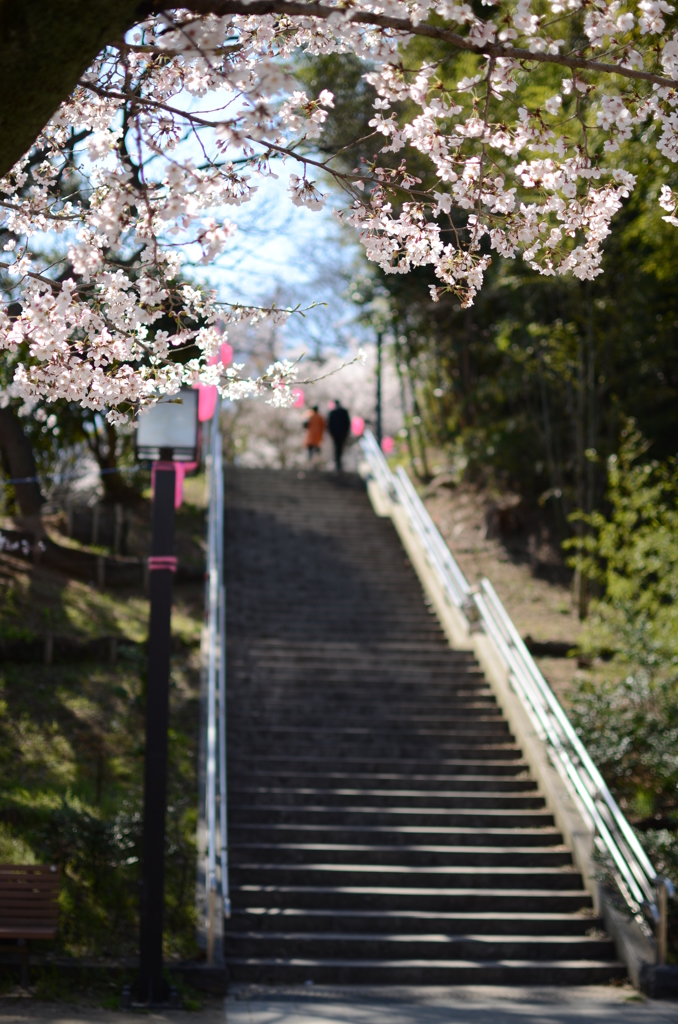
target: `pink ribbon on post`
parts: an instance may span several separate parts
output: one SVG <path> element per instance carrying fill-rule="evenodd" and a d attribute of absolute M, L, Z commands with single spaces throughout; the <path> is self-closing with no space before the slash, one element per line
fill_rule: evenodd
<path fill-rule="evenodd" d="M 176 573 L 177 569 L 178 561 L 176 556 L 166 555 L 168 556 L 151 556 L 147 559 L 148 563 L 149 571 L 166 570 Z"/>

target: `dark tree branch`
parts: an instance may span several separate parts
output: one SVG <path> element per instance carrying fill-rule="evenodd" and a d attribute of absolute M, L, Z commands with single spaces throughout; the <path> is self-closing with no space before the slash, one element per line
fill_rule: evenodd
<path fill-rule="evenodd" d="M 526 49 L 503 45 L 499 43 L 474 44 L 467 38 L 444 27 L 423 23 L 412 25 L 408 19 L 401 19 L 365 11 L 346 13 L 348 23 L 372 25 L 411 35 L 419 35 L 447 42 L 455 48 L 494 58 L 502 57 L 534 63 L 549 63 L 575 70 L 586 70 L 618 75 L 633 80 L 642 80 L 665 87 L 678 87 L 678 80 L 669 79 L 664 76 L 572 55 L 533 53 Z M 325 19 L 337 14 L 337 9 L 299 0 L 255 0 L 249 3 L 244 0 L 191 0 L 182 6 L 198 15 L 213 13 L 223 16 L 236 14 L 248 16 L 270 14 L 309 17 Z M 151 5 L 156 12 L 172 9 L 161 1 Z"/>
<path fill-rule="evenodd" d="M 80 77 L 105 46 L 113 43 L 147 13 L 147 8 L 137 0 L 0 0 L 0 175 L 4 175 L 30 148 L 41 131 L 62 102 L 72 93 Z"/>
<path fill-rule="evenodd" d="M 337 13 L 338 9 L 298 0 L 254 0 L 253 4 L 238 0 L 185 0 L 181 4 L 158 0 L 0 0 L 0 175 L 4 175 L 29 149 L 49 119 L 73 91 L 82 75 L 105 46 L 118 44 L 131 27 L 150 13 L 170 12 L 179 8 L 197 14 L 267 14 L 327 18 Z M 548 63 L 576 70 L 610 74 L 667 87 L 677 87 L 678 82 L 650 72 L 587 59 L 576 54 L 567 55 L 536 53 L 520 48 L 493 43 L 477 46 L 463 36 L 444 27 L 427 24 L 412 25 L 408 20 L 349 9 L 348 21 L 358 24 L 373 25 L 399 33 L 424 36 L 449 43 L 452 47 L 489 57 L 506 57 L 531 63 Z"/>

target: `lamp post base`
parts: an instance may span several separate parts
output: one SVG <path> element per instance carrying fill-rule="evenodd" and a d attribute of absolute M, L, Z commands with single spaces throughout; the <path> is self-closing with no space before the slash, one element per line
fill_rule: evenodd
<path fill-rule="evenodd" d="M 120 1008 L 124 1010 L 150 1010 L 173 1009 L 183 1009 L 183 1004 L 178 989 L 172 986 L 166 986 L 166 996 L 163 1000 L 144 1001 L 137 998 L 131 985 L 127 985 L 123 987 L 120 1003 Z"/>

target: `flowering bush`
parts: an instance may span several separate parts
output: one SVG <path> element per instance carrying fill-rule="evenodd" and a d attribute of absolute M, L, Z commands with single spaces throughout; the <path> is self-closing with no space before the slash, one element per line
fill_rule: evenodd
<path fill-rule="evenodd" d="M 0 342 L 9 352 L 29 351 L 15 366 L 14 385 L 27 397 L 76 401 L 116 418 L 200 378 L 233 399 L 266 391 L 273 404 L 290 404 L 296 367 L 285 361 L 272 365 L 262 379 L 241 379 L 239 366 L 206 365 L 219 348 L 221 328 L 242 317 L 285 319 L 291 311 L 222 307 L 210 293 L 181 281 L 181 266 L 188 248 L 198 263 L 210 264 L 224 249 L 235 230 L 222 211 L 251 199 L 257 176 L 272 174 L 274 160 L 295 161 L 288 189 L 294 205 L 319 210 L 327 198 L 311 175 L 332 176 L 347 200 L 338 216 L 358 231 L 368 257 L 390 274 L 429 264 L 440 283 L 430 287 L 432 300 L 451 290 L 468 306 L 473 300 L 494 252 L 508 259 L 519 255 L 539 273 L 591 279 L 601 272 L 602 247 L 613 217 L 635 186 L 635 176 L 625 169 L 621 146 L 655 144 L 667 161 L 678 162 L 678 34 L 673 31 L 674 8 L 664 0 L 594 0 L 483 0 L 482 10 L 448 0 L 358 0 L 311 4 L 297 0 L 198 0 L 184 9 L 153 14 L 105 47 L 27 153 L 2 180 L 0 214 L 10 301 L 0 313 Z M 377 94 L 371 126 L 379 149 L 372 161 L 351 173 L 338 170 L 314 148 L 334 99 L 328 89 L 312 100 L 286 72 L 284 63 L 301 49 L 314 55 L 351 52 L 365 63 L 365 77 Z M 441 56 L 403 61 L 403 45 L 418 35 L 433 39 Z M 436 182 L 429 189 L 407 169 L 407 153 L 413 151 L 430 159 Z M 675 225 L 677 196 L 667 182 L 658 197 L 668 222 Z M 47 235 L 57 251 L 48 257 L 39 243 Z M 169 315 L 174 329 L 160 328 L 159 321 Z"/>

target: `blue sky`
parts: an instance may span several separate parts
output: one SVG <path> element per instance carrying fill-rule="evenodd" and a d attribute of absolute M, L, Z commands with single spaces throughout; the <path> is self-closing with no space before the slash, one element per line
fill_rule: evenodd
<path fill-rule="evenodd" d="M 357 310 L 343 295 L 353 272 L 359 267 L 360 247 L 350 234 L 340 229 L 329 205 L 318 212 L 294 206 L 287 192 L 289 174 L 295 170 L 294 164 L 288 163 L 284 166 L 274 166 L 279 178 L 262 178 L 257 180 L 258 191 L 249 203 L 225 208 L 224 214 L 240 227 L 230 245 L 213 266 L 192 268 L 191 276 L 217 287 L 220 300 L 266 305 L 273 300 L 279 305 L 308 305 L 314 301 L 329 304 L 308 313 L 303 328 L 330 341 L 337 336 L 360 333 L 359 328 L 348 327 Z"/>

